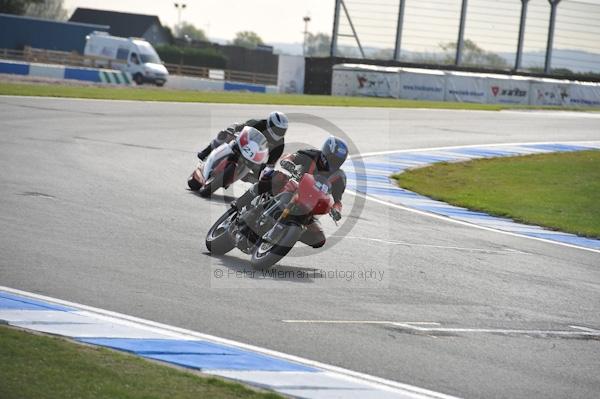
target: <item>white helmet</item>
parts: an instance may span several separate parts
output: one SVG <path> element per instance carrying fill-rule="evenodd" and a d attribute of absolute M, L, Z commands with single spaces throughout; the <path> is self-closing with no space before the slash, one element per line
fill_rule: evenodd
<path fill-rule="evenodd" d="M 267 119 L 267 130 L 271 137 L 275 140 L 281 140 L 284 136 L 287 130 L 288 126 L 288 118 L 284 113 L 275 111 L 270 113 Z"/>

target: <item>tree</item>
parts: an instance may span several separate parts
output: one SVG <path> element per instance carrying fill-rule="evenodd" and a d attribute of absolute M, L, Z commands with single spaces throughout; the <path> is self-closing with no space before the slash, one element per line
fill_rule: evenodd
<path fill-rule="evenodd" d="M 55 20 L 61 20 L 63 21 L 68 19 L 68 15 L 67 11 L 63 6 L 63 0 L 44 0 L 39 2 L 29 4 L 25 11 L 25 15 L 29 16 Z"/>
<path fill-rule="evenodd" d="M 385 48 L 383 49 L 379 49 L 375 51 L 374 51 L 370 54 L 370 58 L 377 59 L 385 60 L 389 60 L 393 59 L 394 55 L 394 49 L 389 48 Z"/>
<path fill-rule="evenodd" d="M 205 33 L 202 29 L 195 27 L 192 23 L 183 22 L 174 28 L 175 36 L 179 38 L 183 38 L 188 37 L 192 40 L 199 41 L 209 41 Z"/>
<path fill-rule="evenodd" d="M 163 25 L 163 28 L 167 37 L 167 41 L 169 44 L 173 44 L 174 42 L 174 34 L 172 28 L 166 25 Z"/>
<path fill-rule="evenodd" d="M 0 0 L 0 13 L 14 14 L 19 15 L 23 15 L 26 11 L 27 7 L 31 4 L 39 3 L 44 0 Z"/>
<path fill-rule="evenodd" d="M 308 32 L 306 39 L 306 56 L 317 57 L 321 57 L 328 56 L 330 52 L 330 46 L 331 40 L 329 35 L 322 33 L 313 34 Z"/>
<path fill-rule="evenodd" d="M 237 33 L 233 41 L 233 45 L 249 48 L 255 48 L 259 45 L 263 45 L 264 43 L 262 39 L 254 32 L 250 31 L 243 31 Z"/>
<path fill-rule="evenodd" d="M 501 69 L 509 68 L 508 62 L 502 57 L 495 53 L 487 51 L 480 47 L 473 41 L 467 38 L 464 42 L 462 57 L 462 65 L 473 66 L 486 66 Z M 455 54 L 457 45 L 455 41 L 439 45 L 446 54 L 444 60 L 445 63 L 454 63 L 455 59 Z"/>

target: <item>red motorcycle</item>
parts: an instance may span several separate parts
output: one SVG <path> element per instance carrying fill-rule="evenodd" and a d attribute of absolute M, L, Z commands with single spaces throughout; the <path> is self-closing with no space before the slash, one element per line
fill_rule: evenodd
<path fill-rule="evenodd" d="M 259 170 L 261 165 L 267 162 L 269 153 L 267 140 L 261 132 L 254 128 L 247 126 L 232 141 L 223 144 L 213 150 L 204 162 L 200 161 L 197 167 L 188 179 L 188 186 L 193 191 L 198 191 L 201 196 L 208 197 L 218 189 L 222 187 L 226 188 L 239 179 L 246 179 Z"/>
<path fill-rule="evenodd" d="M 326 178 L 309 174 L 299 174 L 293 167 L 283 164 L 290 176 L 282 191 L 278 194 L 273 196 L 268 193 L 257 196 L 250 205 L 238 211 L 234 206 L 227 210 L 214 224 L 209 230 L 206 237 L 206 247 L 213 254 L 222 255 L 236 247 L 245 253 L 251 255 L 251 265 L 256 269 L 266 269 L 274 265 L 289 252 L 312 221 L 313 216 L 330 214 L 334 202 L 330 193 L 331 189 Z"/>

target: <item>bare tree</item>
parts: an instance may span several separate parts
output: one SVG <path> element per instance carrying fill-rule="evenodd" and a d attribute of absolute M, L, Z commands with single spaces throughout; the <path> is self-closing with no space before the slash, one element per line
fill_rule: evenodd
<path fill-rule="evenodd" d="M 313 34 L 308 32 L 306 39 L 306 55 L 316 57 L 324 57 L 329 55 L 330 49 L 330 45 L 331 41 L 329 35 L 322 33 Z"/>
<path fill-rule="evenodd" d="M 255 48 L 259 45 L 263 45 L 264 43 L 262 39 L 254 32 L 250 31 L 243 31 L 237 33 L 233 41 L 233 45 L 249 48 Z"/>
<path fill-rule="evenodd" d="M 30 4 L 42 2 L 44 0 L 0 0 L 0 13 L 4 13 L 11 14 L 21 15 L 25 13 L 27 8 Z"/>
<path fill-rule="evenodd" d="M 473 41 L 465 38 L 462 58 L 463 58 L 462 64 L 468 66 L 485 66 L 500 69 L 505 69 L 509 67 L 507 61 L 497 54 L 493 52 L 487 51 L 482 48 Z M 453 64 L 457 45 L 456 42 L 441 43 L 440 46 L 445 53 L 444 63 Z"/>
<path fill-rule="evenodd" d="M 182 23 L 174 27 L 175 36 L 179 38 L 185 38 L 187 35 L 191 40 L 202 41 L 209 41 L 204 31 L 200 28 L 196 28 L 192 23 L 182 22 Z"/>
<path fill-rule="evenodd" d="M 68 19 L 68 14 L 66 10 L 63 5 L 63 0 L 45 0 L 38 2 L 29 4 L 25 11 L 25 15 L 47 19 L 58 20 L 64 21 Z"/>

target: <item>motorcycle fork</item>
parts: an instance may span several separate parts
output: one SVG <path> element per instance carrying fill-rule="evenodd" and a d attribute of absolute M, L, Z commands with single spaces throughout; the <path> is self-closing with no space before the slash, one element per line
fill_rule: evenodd
<path fill-rule="evenodd" d="M 262 239 L 275 244 L 277 243 L 280 237 L 273 238 L 273 235 L 277 233 L 281 233 L 286 230 L 278 227 L 282 225 L 282 222 L 291 218 L 296 220 L 303 231 L 306 229 L 306 223 L 302 220 L 298 220 L 299 218 L 292 212 L 292 208 L 295 206 L 295 202 L 296 196 L 294 196 L 286 205 L 279 217 L 270 229 L 266 233 L 262 235 Z"/>

